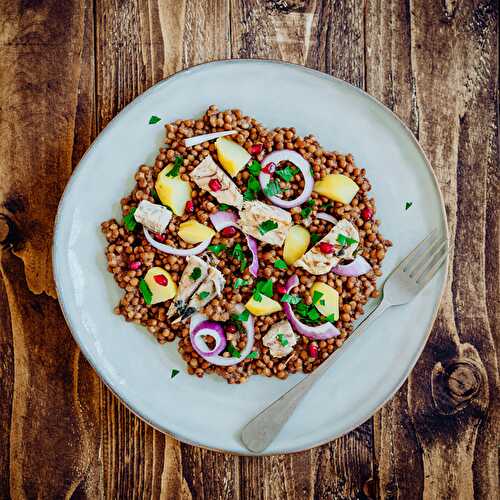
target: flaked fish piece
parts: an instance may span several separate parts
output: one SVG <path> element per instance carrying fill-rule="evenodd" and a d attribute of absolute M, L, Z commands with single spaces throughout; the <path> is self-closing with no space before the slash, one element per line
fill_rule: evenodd
<path fill-rule="evenodd" d="M 218 203 L 223 203 L 234 206 L 241 210 L 243 202 L 243 195 L 238 189 L 236 185 L 231 179 L 214 161 L 209 154 L 190 174 L 193 181 L 202 189 L 208 192 L 217 199 Z M 209 184 L 214 180 L 219 181 L 220 187 L 215 191 Z"/>
<path fill-rule="evenodd" d="M 152 203 L 147 200 L 142 200 L 139 204 L 134 214 L 135 220 L 151 231 L 162 234 L 165 231 L 172 217 L 172 212 L 166 207 L 162 205 Z"/>
<path fill-rule="evenodd" d="M 358 246 L 359 238 L 359 234 L 355 226 L 345 219 L 342 219 L 335 225 L 331 231 L 299 259 L 294 265 L 303 268 L 310 273 L 314 275 L 321 275 L 327 273 L 342 260 L 349 260 L 354 258 L 354 254 Z M 322 253 L 320 249 L 321 243 L 328 243 L 334 246 L 334 250 L 332 253 Z M 348 244 L 343 244 L 339 239 L 340 234 L 356 242 Z"/>
<path fill-rule="evenodd" d="M 244 201 L 242 210 L 239 212 L 240 218 L 238 225 L 244 233 L 251 235 L 257 239 L 270 244 L 278 246 L 282 246 L 289 230 L 292 224 L 292 219 L 290 213 L 278 207 L 272 206 L 259 201 Z M 267 226 L 272 226 L 274 222 L 276 227 L 269 230 Z"/>
<path fill-rule="evenodd" d="M 264 336 L 262 340 L 263 344 L 269 348 L 271 356 L 279 358 L 286 356 L 293 351 L 293 346 L 295 346 L 297 342 L 297 337 L 290 324 L 286 319 L 273 325 Z"/>
<path fill-rule="evenodd" d="M 208 275 L 209 266 L 204 260 L 197 256 L 189 256 L 184 270 L 178 285 L 177 293 L 172 302 L 167 313 L 167 317 L 170 318 L 175 315 L 182 315 L 185 311 L 190 298 L 198 288 Z"/>
<path fill-rule="evenodd" d="M 226 282 L 224 277 L 220 271 L 214 267 L 211 266 L 208 271 L 208 275 L 191 297 L 187 307 L 181 317 L 174 321 L 174 322 L 187 319 L 188 318 L 197 311 L 201 310 L 207 304 L 216 297 L 221 295 Z"/>

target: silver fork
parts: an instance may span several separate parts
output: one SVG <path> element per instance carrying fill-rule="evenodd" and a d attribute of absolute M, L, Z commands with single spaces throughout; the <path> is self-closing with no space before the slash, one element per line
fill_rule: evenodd
<path fill-rule="evenodd" d="M 382 299 L 376 308 L 359 325 L 350 336 L 342 348 L 336 351 L 314 371 L 298 383 L 249 422 L 243 429 L 241 436 L 242 441 L 246 448 L 255 453 L 259 453 L 266 449 L 278 434 L 295 409 L 314 384 L 346 351 L 345 346 L 353 342 L 377 319 L 390 307 L 409 303 L 427 284 L 434 276 L 447 258 L 449 251 L 447 239 L 438 235 L 436 228 L 395 268 L 384 283 L 382 291 Z"/>

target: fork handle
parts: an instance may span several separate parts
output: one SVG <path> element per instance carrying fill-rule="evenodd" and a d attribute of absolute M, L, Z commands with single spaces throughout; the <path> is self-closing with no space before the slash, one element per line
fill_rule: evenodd
<path fill-rule="evenodd" d="M 357 327 L 344 344 L 343 348 L 335 351 L 315 370 L 304 378 L 283 395 L 272 403 L 248 423 L 243 429 L 241 436 L 243 444 L 252 452 L 259 453 L 267 448 L 279 433 L 305 395 L 309 392 L 314 383 L 329 369 L 332 364 L 342 356 L 345 351 L 345 345 L 354 343 L 357 338 L 375 321 L 380 317 L 387 308 L 392 306 L 383 298 L 377 307 Z"/>

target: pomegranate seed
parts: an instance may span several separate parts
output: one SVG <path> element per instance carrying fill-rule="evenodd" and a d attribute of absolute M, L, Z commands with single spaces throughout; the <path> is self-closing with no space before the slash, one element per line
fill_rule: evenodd
<path fill-rule="evenodd" d="M 216 192 L 220 190 L 222 187 L 221 182 L 217 179 L 211 179 L 209 182 L 209 187 L 212 191 Z"/>
<path fill-rule="evenodd" d="M 334 246 L 331 244 L 326 242 L 322 242 L 319 246 L 321 253 L 325 254 L 329 254 L 333 253 L 334 249 Z"/>
<path fill-rule="evenodd" d="M 134 261 L 129 264 L 129 268 L 132 270 L 138 270 L 141 266 L 141 262 L 139 261 Z"/>
<path fill-rule="evenodd" d="M 278 285 L 277 288 L 277 292 L 280 294 L 285 294 L 286 292 L 286 288 L 282 285 Z"/>
<path fill-rule="evenodd" d="M 157 283 L 162 286 L 167 286 L 168 284 L 168 280 L 166 277 L 166 276 L 158 274 L 160 275 L 154 275 L 154 279 L 156 282 Z"/>
<path fill-rule="evenodd" d="M 222 236 L 227 237 L 231 237 L 235 235 L 236 233 L 236 228 L 232 226 L 231 226 L 224 228 L 221 232 Z"/>
<path fill-rule="evenodd" d="M 275 163 L 272 162 L 268 164 L 262 168 L 262 171 L 271 175 L 275 172 L 276 168 L 276 167 Z"/>
<path fill-rule="evenodd" d="M 236 333 L 237 329 L 235 325 L 231 324 L 230 324 L 226 326 L 226 332 L 229 333 Z"/>
<path fill-rule="evenodd" d="M 309 343 L 308 349 L 309 355 L 313 358 L 317 358 L 318 356 L 318 348 L 316 344 L 312 343 L 310 345 Z"/>
<path fill-rule="evenodd" d="M 373 215 L 373 211 L 371 208 L 367 207 L 362 210 L 361 215 L 363 219 L 363 220 L 368 221 L 372 219 Z"/>
<path fill-rule="evenodd" d="M 263 145 L 259 143 L 260 144 L 258 144 L 251 146 L 250 151 L 251 154 L 255 154 L 255 155 L 259 154 L 262 150 L 263 149 Z"/>
<path fill-rule="evenodd" d="M 194 210 L 194 205 L 192 200 L 189 200 L 186 202 L 185 209 L 188 213 L 192 213 Z"/>
<path fill-rule="evenodd" d="M 156 241 L 160 242 L 164 242 L 165 240 L 165 236 L 161 234 L 157 233 L 153 233 L 153 236 Z"/>

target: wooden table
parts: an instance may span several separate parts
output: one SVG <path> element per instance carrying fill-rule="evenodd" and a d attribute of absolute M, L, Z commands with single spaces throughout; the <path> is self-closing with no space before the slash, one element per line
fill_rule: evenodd
<path fill-rule="evenodd" d="M 392 0 L 306 1 L 208 0 L 0 0 L 1 51 L 0 62 L 0 239 L 4 244 L 0 264 L 0 497 L 5 498 L 126 498 L 283 499 L 412 498 L 445 499 L 498 498 L 499 378 L 498 374 L 499 292 L 498 4 L 493 0 Z M 234 57 L 276 58 L 299 63 L 336 76 L 362 88 L 386 104 L 409 125 L 428 154 L 443 191 L 455 250 L 442 306 L 427 347 L 408 381 L 388 404 L 360 428 L 328 445 L 296 455 L 256 458 L 230 456 L 185 445 L 152 429 L 129 412 L 104 386 L 76 347 L 55 299 L 50 260 L 53 219 L 65 183 L 91 141 L 120 109 L 156 82 L 181 69 L 205 61 Z"/>

